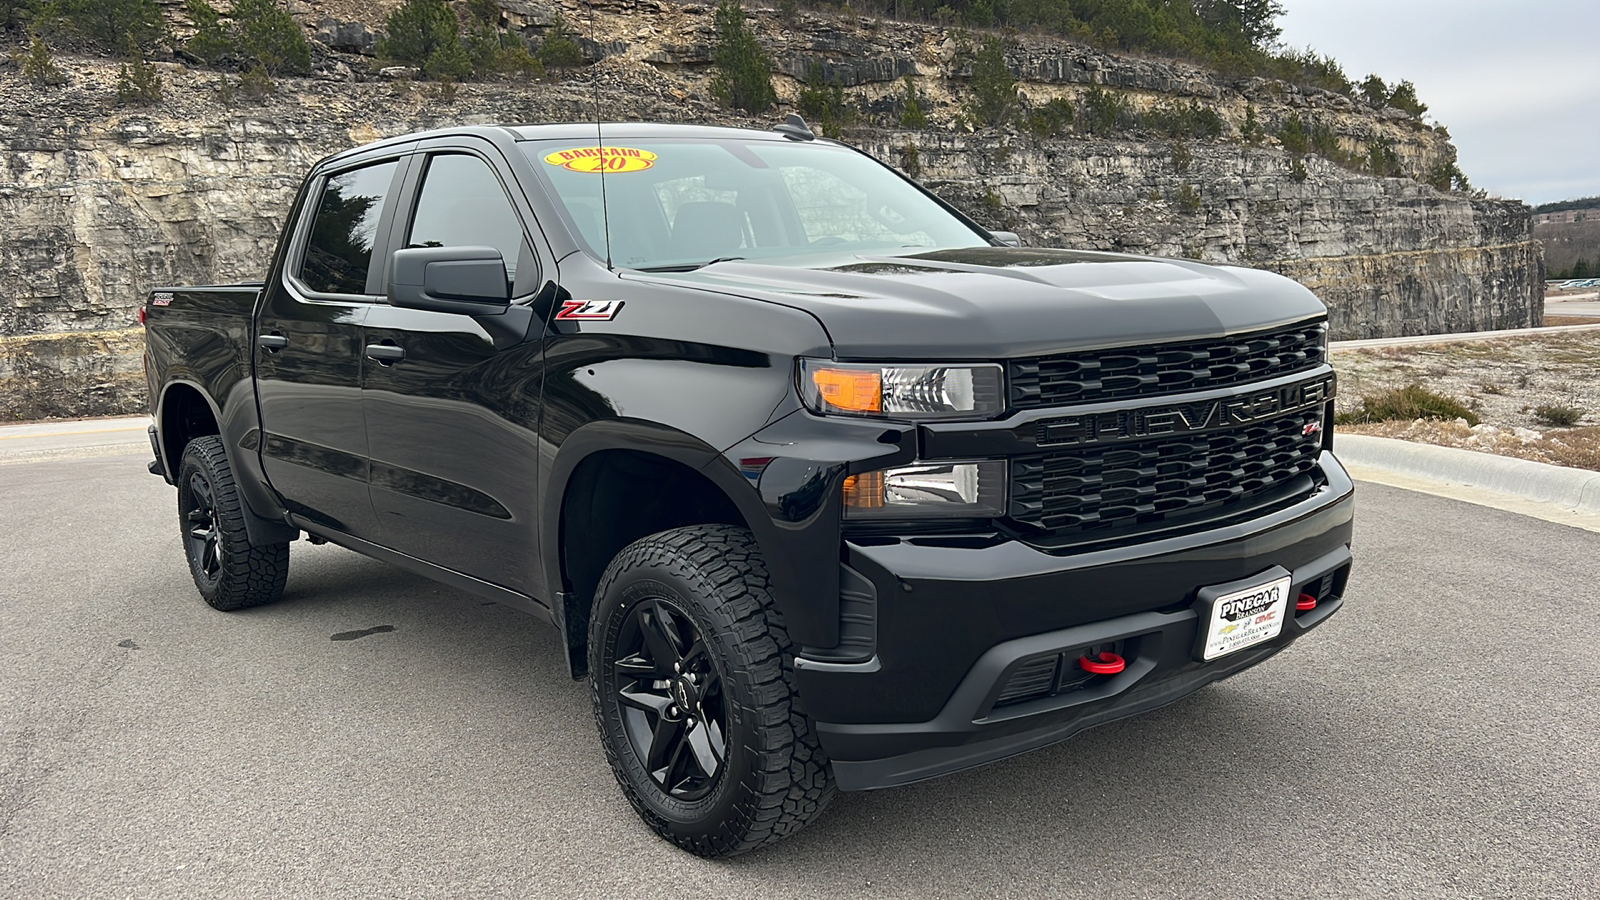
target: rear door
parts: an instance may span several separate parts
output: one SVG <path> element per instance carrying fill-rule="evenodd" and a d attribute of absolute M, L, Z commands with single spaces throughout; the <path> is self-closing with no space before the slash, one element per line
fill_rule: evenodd
<path fill-rule="evenodd" d="M 472 316 L 392 307 L 384 303 L 370 308 L 362 338 L 369 356 L 363 380 L 363 402 L 371 459 L 372 498 L 385 546 L 533 597 L 543 593 L 536 523 L 539 385 L 543 322 L 534 321 L 525 342 L 497 350 L 491 335 Z M 497 248 L 505 261 L 514 304 L 528 304 L 554 274 L 527 206 L 505 161 L 488 142 L 461 138 L 436 140 L 420 146 L 395 226 L 397 247 L 486 246 Z"/>
<path fill-rule="evenodd" d="M 374 264 L 374 251 L 390 233 L 398 194 L 409 160 L 408 147 L 357 159 L 321 177 L 311 187 L 284 254 L 282 268 L 269 279 L 256 328 L 254 356 L 263 431 L 260 446 L 265 474 L 290 511 L 308 521 L 371 541 L 377 538 L 376 519 L 368 493 L 369 459 L 360 393 L 363 358 L 362 325 L 372 304 L 381 301 L 382 272 Z"/>

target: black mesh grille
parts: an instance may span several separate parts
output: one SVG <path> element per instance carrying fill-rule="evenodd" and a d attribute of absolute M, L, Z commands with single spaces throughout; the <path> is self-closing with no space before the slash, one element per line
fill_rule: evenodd
<path fill-rule="evenodd" d="M 1035 408 L 1191 392 L 1268 379 L 1311 369 L 1325 362 L 1323 339 L 1326 325 L 1320 321 L 1277 330 L 1204 341 L 1072 353 L 1012 360 L 1008 365 L 1012 408 Z"/>
<path fill-rule="evenodd" d="M 1055 685 L 1058 656 L 1051 656 L 1025 663 L 1012 676 L 996 700 L 993 706 L 1003 706 L 1038 698 L 1047 694 Z"/>
<path fill-rule="evenodd" d="M 1309 425 L 1321 423 L 1321 409 L 1312 409 L 1211 433 L 1181 435 L 1031 455 L 1012 459 L 1011 520 L 1052 537 L 1119 537 L 1178 524 L 1200 516 L 1211 520 L 1286 488 L 1314 471 L 1323 436 Z"/>

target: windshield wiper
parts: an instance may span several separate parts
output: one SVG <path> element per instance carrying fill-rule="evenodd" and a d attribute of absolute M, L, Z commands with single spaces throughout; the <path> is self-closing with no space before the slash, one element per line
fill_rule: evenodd
<path fill-rule="evenodd" d="M 641 267 L 640 271 L 656 273 L 657 272 L 685 272 L 692 271 L 723 262 L 742 260 L 746 257 L 738 256 L 724 256 L 702 263 L 675 264 L 651 267 Z"/>

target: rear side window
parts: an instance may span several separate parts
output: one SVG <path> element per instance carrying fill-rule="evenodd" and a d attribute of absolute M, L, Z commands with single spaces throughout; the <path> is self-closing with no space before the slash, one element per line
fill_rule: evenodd
<path fill-rule="evenodd" d="M 318 203 L 299 278 L 311 290 L 324 293 L 365 294 L 374 243 L 398 162 L 389 161 L 340 173 L 327 179 Z"/>

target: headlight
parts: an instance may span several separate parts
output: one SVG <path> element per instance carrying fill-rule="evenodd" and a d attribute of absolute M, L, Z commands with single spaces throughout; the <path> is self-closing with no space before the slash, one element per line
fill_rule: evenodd
<path fill-rule="evenodd" d="M 924 364 L 916 365 L 837 363 L 821 360 L 801 359 L 800 388 L 805 404 L 818 413 L 924 420 L 943 419 L 985 419 L 1004 412 L 1003 378 L 999 364 Z"/>
<path fill-rule="evenodd" d="M 1004 515 L 1005 463 L 1000 461 L 954 463 L 931 462 L 858 474 L 847 478 L 844 484 L 844 513 L 849 519 L 939 516 L 990 518 Z"/>

